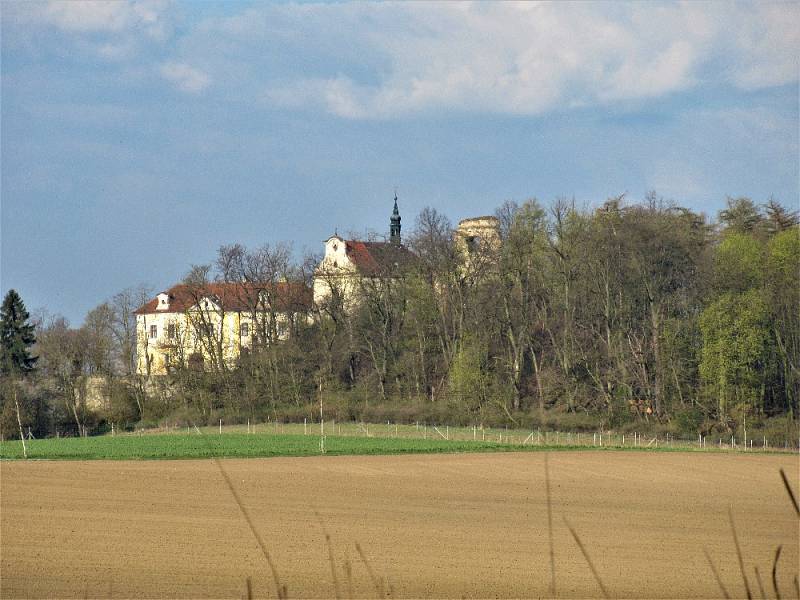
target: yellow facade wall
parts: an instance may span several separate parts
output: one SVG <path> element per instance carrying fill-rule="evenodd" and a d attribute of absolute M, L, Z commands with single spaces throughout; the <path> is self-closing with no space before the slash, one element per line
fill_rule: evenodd
<path fill-rule="evenodd" d="M 162 375 L 168 373 L 168 367 L 187 366 L 192 355 L 201 355 L 206 370 L 213 364 L 210 343 L 213 347 L 215 356 L 217 345 L 221 340 L 223 360 L 226 366 L 233 367 L 241 355 L 242 349 L 252 347 L 254 328 L 252 314 L 243 312 L 224 312 L 211 309 L 188 311 L 184 313 L 169 312 L 137 314 L 137 370 L 140 375 Z M 289 335 L 289 318 L 280 312 L 276 317 L 279 339 L 286 339 Z M 213 325 L 213 334 L 199 334 L 199 330 L 206 324 Z M 247 324 L 247 335 L 243 335 L 242 324 Z M 174 335 L 170 337 L 170 326 L 174 326 Z"/>

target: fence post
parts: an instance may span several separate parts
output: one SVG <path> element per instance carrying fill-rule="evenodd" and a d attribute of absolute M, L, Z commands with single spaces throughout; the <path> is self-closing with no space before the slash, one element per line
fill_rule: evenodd
<path fill-rule="evenodd" d="M 220 419 L 219 422 L 219 434 L 223 433 L 222 432 L 222 419 Z"/>

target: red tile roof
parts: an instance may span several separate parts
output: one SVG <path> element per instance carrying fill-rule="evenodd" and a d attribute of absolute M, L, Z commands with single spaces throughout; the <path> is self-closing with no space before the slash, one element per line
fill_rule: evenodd
<path fill-rule="evenodd" d="M 200 286 L 181 284 L 175 285 L 166 292 L 169 296 L 169 308 L 165 310 L 157 310 L 158 298 L 154 298 L 136 310 L 135 314 L 167 313 L 185 312 L 205 297 L 221 303 L 223 310 L 230 312 L 241 312 L 252 310 L 257 303 L 260 293 L 267 293 L 272 299 L 272 307 L 279 312 L 304 312 L 311 308 L 313 300 L 313 291 L 301 282 L 280 282 L 279 283 L 258 285 L 245 283 L 211 283 Z"/>
<path fill-rule="evenodd" d="M 416 256 L 404 246 L 388 242 L 368 242 L 352 240 L 345 241 L 347 255 L 362 275 L 389 275 L 406 270 L 416 262 Z"/>

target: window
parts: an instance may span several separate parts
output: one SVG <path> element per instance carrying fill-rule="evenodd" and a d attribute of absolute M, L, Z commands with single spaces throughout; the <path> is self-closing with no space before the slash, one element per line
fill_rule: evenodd
<path fill-rule="evenodd" d="M 470 236 L 466 238 L 467 247 L 469 252 L 473 253 L 480 249 L 481 242 L 481 238 L 478 236 Z"/>
<path fill-rule="evenodd" d="M 240 328 L 240 333 L 241 337 L 248 337 L 249 335 L 249 323 L 241 323 Z"/>
<path fill-rule="evenodd" d="M 154 324 L 150 326 L 150 338 L 153 339 L 157 338 L 157 325 Z"/>
<path fill-rule="evenodd" d="M 285 338 L 288 332 L 286 323 L 282 322 L 278 322 L 277 325 L 276 330 L 277 328 L 277 334 L 278 338 Z"/>
<path fill-rule="evenodd" d="M 174 323 L 170 323 L 169 325 L 168 323 L 167 333 L 167 337 L 170 339 L 175 339 L 176 335 L 176 326 Z"/>
<path fill-rule="evenodd" d="M 192 353 L 189 357 L 188 361 L 190 369 L 197 371 L 202 371 L 204 366 L 204 356 L 200 353 Z"/>

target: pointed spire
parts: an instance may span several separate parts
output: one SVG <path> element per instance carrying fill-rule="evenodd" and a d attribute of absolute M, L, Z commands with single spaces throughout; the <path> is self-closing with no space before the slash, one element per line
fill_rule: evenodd
<path fill-rule="evenodd" d="M 394 201 L 394 205 L 392 215 L 390 218 L 390 240 L 393 244 L 400 245 L 401 243 L 401 219 L 397 203 L 398 199 L 396 191 L 395 190 Z"/>

